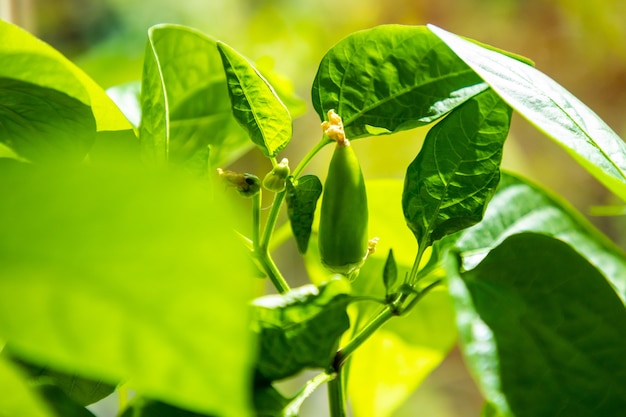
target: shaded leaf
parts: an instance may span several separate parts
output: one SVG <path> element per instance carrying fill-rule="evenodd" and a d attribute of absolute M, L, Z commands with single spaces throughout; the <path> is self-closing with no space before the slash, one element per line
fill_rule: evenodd
<path fill-rule="evenodd" d="M 216 192 L 211 198 L 204 185 L 176 175 L 121 167 L 115 171 L 84 167 L 67 169 L 0 162 L 0 193 L 6 199 L 0 208 L 0 229 L 4 230 L 0 244 L 0 338 L 8 340 L 16 353 L 31 362 L 53 366 L 59 370 L 109 382 L 128 381 L 130 387 L 140 393 L 197 411 L 237 417 L 249 415 L 249 387 L 254 351 L 249 325 L 249 302 L 255 293 L 251 275 L 242 265 L 248 265 L 247 253 L 231 233 L 238 215 L 229 203 Z M 232 265 L 237 265 L 238 273 L 232 274 Z"/>
<path fill-rule="evenodd" d="M 58 416 L 87 417 L 94 417 L 96 416 L 73 399 L 63 390 L 54 384 L 43 384 L 36 387 L 42 396 Z"/>
<path fill-rule="evenodd" d="M 626 267 L 626 254 L 590 224 L 585 218 L 566 202 L 537 185 L 510 173 L 504 173 L 497 191 L 487 209 L 483 221 L 469 229 L 449 238 L 446 243 L 453 243 L 462 256 L 463 269 L 472 269 L 484 259 L 492 249 L 496 247 L 511 235 L 527 231 L 545 234 L 566 242 L 603 273 L 614 287 L 622 300 L 626 300 L 626 278 L 624 274 Z"/>
<path fill-rule="evenodd" d="M 40 395 L 33 391 L 31 387 L 21 373 L 10 363 L 0 356 L 0 393 L 0 417 L 26 416 L 33 417 L 57 417 L 43 400 Z"/>
<path fill-rule="evenodd" d="M 430 24 L 429 29 L 440 38 L 511 106 L 530 122 L 561 146 L 581 165 L 617 195 L 626 201 L 626 143 L 588 107 L 556 82 L 538 70 L 517 60 L 482 47 Z"/>
<path fill-rule="evenodd" d="M 4 64 L 0 68 L 0 78 L 12 79 L 39 86 L 46 89 L 55 90 L 81 102 L 92 110 L 97 126 L 97 131 L 113 131 L 130 129 L 131 125 L 114 103 L 99 86 L 80 69 L 51 46 L 43 42 L 21 28 L 5 21 L 0 19 L 0 58 Z"/>
<path fill-rule="evenodd" d="M 122 413 L 121 417 L 209 417 L 208 415 L 200 414 L 171 405 L 160 401 L 156 401 L 143 398 L 138 399 L 133 401 L 129 407 Z"/>
<path fill-rule="evenodd" d="M 383 271 L 383 281 L 386 291 L 387 295 L 391 294 L 395 291 L 395 287 L 398 279 L 398 271 L 396 263 L 393 255 L 393 251 L 394 250 L 390 249 L 388 255 Z"/>
<path fill-rule="evenodd" d="M 260 353 L 257 368 L 262 377 L 271 381 L 289 377 L 307 368 L 325 368 L 329 366 L 337 348 L 339 339 L 345 330 L 349 329 L 349 320 L 346 310 L 349 299 L 350 285 L 345 279 L 336 278 L 318 287 L 310 285 L 294 289 L 283 295 L 269 295 L 254 300 L 254 331 L 259 334 Z"/>
<path fill-rule="evenodd" d="M 82 406 L 86 406 L 94 403 L 110 395 L 115 389 L 115 385 L 108 384 L 104 382 L 89 379 L 74 375 L 69 374 L 52 369 L 48 366 L 43 366 L 30 363 L 19 358 L 13 353 L 9 353 L 6 347 L 2 353 L 22 369 L 25 374 L 29 376 L 29 383 L 36 385 L 53 385 L 59 389 L 75 403 Z"/>
<path fill-rule="evenodd" d="M 2 106 L 0 106 L 0 141 L 13 150 L 18 156 L 34 162 L 80 162 L 86 155 L 95 139 L 96 131 L 96 123 L 90 107 L 80 101 L 57 90 L 18 80 L 0 77 L 0 94 L 2 98 Z"/>
<path fill-rule="evenodd" d="M 413 128 L 431 123 L 468 99 L 484 90 L 486 86 L 476 74 L 460 60 L 433 34 L 426 27 L 418 26 L 385 25 L 354 33 L 331 48 L 321 61 L 312 89 L 313 105 L 321 121 L 325 120 L 326 112 L 332 108 L 342 117 L 347 137 L 353 139 L 361 137 L 391 133 Z"/>
<path fill-rule="evenodd" d="M 168 162 L 182 164 L 197 157 L 197 153 L 206 154 L 207 147 L 211 147 L 211 165 L 215 167 L 226 165 L 250 149 L 249 140 L 232 115 L 226 80 L 220 56 L 214 40 L 199 32 L 187 27 L 175 25 L 157 25 L 150 29 L 146 50 L 141 91 L 141 112 L 142 116 L 139 133 L 144 158 L 158 165 Z M 206 165 L 201 171 L 206 171 Z"/>
<path fill-rule="evenodd" d="M 289 403 L 289 399 L 284 397 L 275 387 L 268 383 L 264 383 L 258 386 L 255 386 L 254 391 L 254 396 L 253 398 L 256 417 L 283 417 L 285 408 Z"/>
<path fill-rule="evenodd" d="M 459 274 L 459 264 L 453 255 L 447 260 L 450 279 L 450 291 L 455 300 L 463 352 L 488 401 L 502 414 L 520 417 L 564 415 L 570 416 L 619 415 L 626 405 L 626 363 L 623 353 L 626 348 L 626 313 L 621 301 L 599 271 L 565 243 L 545 235 L 524 233 L 508 237 L 472 270 Z"/>
<path fill-rule="evenodd" d="M 298 248 L 301 253 L 306 253 L 308 245 L 317 204 L 322 192 L 322 185 L 318 177 L 314 175 L 306 175 L 294 180 L 293 177 L 288 178 L 286 185 L 287 192 L 286 196 L 287 210 L 293 234 L 295 236 Z"/>
<path fill-rule="evenodd" d="M 407 223 L 420 245 L 428 245 L 445 236 L 477 223 L 482 219 L 485 208 L 495 190 L 500 178 L 500 165 L 503 145 L 508 133 L 511 115 L 511 110 L 492 90 L 488 90 L 464 103 L 431 129 L 427 135 L 422 149 L 407 171 L 402 201 L 402 206 Z"/>
<path fill-rule="evenodd" d="M 289 142 L 292 135 L 292 124 L 289 112 L 272 87 L 253 65 L 237 52 L 226 44 L 218 42 L 217 47 L 220 53 L 226 74 L 228 89 L 234 117 L 247 132 L 250 138 L 261 150 L 266 157 L 275 157 Z"/>

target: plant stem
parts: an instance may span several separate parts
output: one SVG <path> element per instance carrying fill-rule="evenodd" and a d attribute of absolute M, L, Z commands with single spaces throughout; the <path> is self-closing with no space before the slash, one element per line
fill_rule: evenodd
<path fill-rule="evenodd" d="M 325 136 L 303 157 L 303 158 L 292 173 L 293 178 L 297 178 L 318 152 L 327 145 L 334 141 Z"/>
<path fill-rule="evenodd" d="M 330 381 L 336 377 L 335 374 L 331 374 L 324 372 L 317 375 L 306 383 L 304 386 L 296 395 L 284 409 L 284 415 L 288 417 L 297 416 L 303 402 L 318 388 L 323 384 Z"/>
<path fill-rule="evenodd" d="M 417 276 L 419 271 L 419 267 L 423 256 L 428 246 L 427 246 L 424 238 L 419 244 L 418 251 L 411 270 L 407 278 L 406 283 L 411 286 L 415 285 L 417 281 Z"/>
<path fill-rule="evenodd" d="M 342 376 L 341 367 L 336 370 L 336 377 L 328 382 L 328 398 L 330 414 L 331 417 L 346 417 L 346 412 L 344 395 L 343 390 Z"/>
<path fill-rule="evenodd" d="M 254 245 L 258 244 L 260 236 L 260 216 L 262 196 L 262 192 L 260 191 L 255 195 L 253 196 L 252 201 L 252 241 Z"/>

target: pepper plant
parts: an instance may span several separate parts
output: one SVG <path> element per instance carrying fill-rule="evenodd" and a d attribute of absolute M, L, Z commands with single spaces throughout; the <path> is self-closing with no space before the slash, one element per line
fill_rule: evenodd
<path fill-rule="evenodd" d="M 330 416 L 389 417 L 458 342 L 468 367 L 485 399 L 484 416 L 616 416 L 626 408 L 626 256 L 563 199 L 518 175 L 500 170 L 503 147 L 514 110 L 557 143 L 620 199 L 626 199 L 626 145 L 594 112 L 522 57 L 460 37 L 433 26 L 382 26 L 354 33 L 333 46 L 322 59 L 312 86 L 312 106 L 320 120 L 319 140 L 299 162 L 286 157 L 292 140 L 292 120 L 301 108 L 289 85 L 270 71 L 261 71 L 232 47 L 187 27 L 161 24 L 149 30 L 142 81 L 104 90 L 58 52 L 15 26 L 0 21 L 0 194 L 0 343 L 0 416 L 94 416 L 92 404 L 117 391 L 120 416 L 297 416 L 313 391 L 327 385 Z M 393 134 L 423 126 L 429 130 L 404 179 L 369 180 L 359 165 L 359 142 L 375 137 L 394 144 Z M 309 284 L 283 269 L 274 249 L 292 237 L 305 262 Z M 231 164 L 247 151 L 263 154 L 268 164 L 260 171 L 230 169 Z M 324 182 L 307 168 L 326 146 L 335 147 Z M 303 374 L 312 376 L 295 392 L 286 392 L 281 382 Z M 268 277 L 276 290 L 263 296 Z"/>

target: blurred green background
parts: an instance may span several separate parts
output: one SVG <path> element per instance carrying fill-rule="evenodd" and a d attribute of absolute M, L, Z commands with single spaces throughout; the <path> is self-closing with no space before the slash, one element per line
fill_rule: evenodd
<path fill-rule="evenodd" d="M 177 0 L 0 0 L 0 16 L 24 27 L 68 56 L 105 88 L 140 78 L 147 28 L 158 23 L 178 23 L 192 26 L 229 44 L 253 60 L 274 68 L 294 83 L 295 89 L 308 105 L 308 111 L 294 122 L 294 139 L 283 155 L 295 162 L 319 139 L 319 122 L 309 103 L 310 87 L 321 58 L 330 47 L 351 32 L 381 24 L 435 24 L 445 29 L 531 58 L 539 69 L 558 81 L 593 109 L 623 138 L 626 134 L 626 2 L 619 0 L 592 2 L 585 0 L 358 0 Z M 593 206 L 617 204 L 611 194 L 555 145 L 520 117 L 515 115 L 504 155 L 504 167 L 534 179 L 560 194 L 586 215 Z M 418 415 L 425 417 L 478 416 L 482 401 L 457 353 L 453 353 L 403 408 L 396 413 L 398 417 Z M 418 152 L 425 129 L 359 142 L 355 145 L 366 178 L 403 177 L 406 167 Z M 626 248 L 626 222 L 623 217 L 590 217 L 592 221 L 621 246 Z M 238 165 L 247 171 L 263 175 L 270 167 L 258 151 L 253 151 Z M 327 158 L 317 157 L 308 171 L 324 176 Z M 324 415 L 324 403 L 318 410 L 314 401 L 307 405 L 307 415 Z"/>

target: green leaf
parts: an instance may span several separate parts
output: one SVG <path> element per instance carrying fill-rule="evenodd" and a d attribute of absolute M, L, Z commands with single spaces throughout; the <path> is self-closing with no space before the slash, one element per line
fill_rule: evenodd
<path fill-rule="evenodd" d="M 226 74 L 233 113 L 236 119 L 248 133 L 251 139 L 261 150 L 265 156 L 272 158 L 288 144 L 292 135 L 292 124 L 289 112 L 272 87 L 253 65 L 237 52 L 226 44 L 218 42 L 217 47 L 220 53 Z"/>
<path fill-rule="evenodd" d="M 96 122 L 89 106 L 57 90 L 10 78 L 0 78 L 0 94 L 3 100 L 0 109 L 0 140 L 22 158 L 35 162 L 80 162 L 86 155 L 95 139 L 96 131 Z"/>
<path fill-rule="evenodd" d="M 503 145 L 510 125 L 511 110 L 492 90 L 488 90 L 464 103 L 431 129 L 427 135 L 422 149 L 407 171 L 402 202 L 405 219 L 420 245 L 424 244 L 428 246 L 438 239 L 479 222 L 482 218 L 486 205 L 493 194 L 500 178 L 500 165 Z"/>
<path fill-rule="evenodd" d="M 623 354 L 626 348 L 626 313 L 621 301 L 599 271 L 582 257 L 568 244 L 545 235 L 530 233 L 509 236 L 472 270 L 459 274 L 458 260 L 453 256 L 447 257 L 450 291 L 455 300 L 463 352 L 488 401 L 502 414 L 520 417 L 565 415 L 574 417 L 619 415 L 626 405 L 626 361 Z"/>
<path fill-rule="evenodd" d="M 484 48 L 432 25 L 428 28 L 440 38 L 511 106 L 531 123 L 565 149 L 574 159 L 618 196 L 626 201 L 626 143 L 588 107 L 556 82 L 538 70 L 517 60 Z"/>
<path fill-rule="evenodd" d="M 86 406 L 94 403 L 108 396 L 115 390 L 115 386 L 101 381 L 97 381 L 66 373 L 55 370 L 47 366 L 33 364 L 19 358 L 12 352 L 5 348 L 1 355 L 6 355 L 14 363 L 21 368 L 23 372 L 29 376 L 29 381 L 33 384 L 39 384 L 43 385 L 50 384 L 55 386 L 61 390 L 74 402 L 82 406 Z"/>
<path fill-rule="evenodd" d="M 0 355 L 0 393 L 0 417 L 28 416 L 31 417 L 56 417 L 48 406 L 37 393 L 32 390 L 21 373 L 11 364 Z"/>
<path fill-rule="evenodd" d="M 88 417 L 95 417 L 95 415 L 74 400 L 60 388 L 52 384 L 42 384 L 37 387 L 42 396 L 55 412 L 57 416 Z"/>
<path fill-rule="evenodd" d="M 50 365 L 61 371 L 114 383 L 125 381 L 139 393 L 196 411 L 231 416 L 247 416 L 255 345 L 249 327 L 249 301 L 256 295 L 252 275 L 245 267 L 249 262 L 248 254 L 232 234 L 238 212 L 215 189 L 211 198 L 204 183 L 170 173 L 135 170 L 122 166 L 115 170 L 100 170 L 93 167 L 41 167 L 5 161 L 0 164 L 0 192 L 4 202 L 0 208 L 0 229 L 4 230 L 0 244 L 0 338 L 8 341 L 15 352 L 31 362 Z"/>
<path fill-rule="evenodd" d="M 124 411 L 121 417 L 209 417 L 204 414 L 200 414 L 187 410 L 179 408 L 163 402 L 141 398 L 133 401 L 131 405 Z"/>
<path fill-rule="evenodd" d="M 80 69 L 52 47 L 20 28 L 0 19 L 0 60 L 4 63 L 0 68 L 0 78 L 12 79 L 39 86 L 48 89 L 55 90 L 79 101 L 92 109 L 98 131 L 113 131 L 130 129 L 131 125 L 113 102 L 99 86 Z"/>
<path fill-rule="evenodd" d="M 336 278 L 318 287 L 310 285 L 294 289 L 283 295 L 269 295 L 254 300 L 254 331 L 259 334 L 260 352 L 257 369 L 264 378 L 271 381 L 289 377 L 307 368 L 325 368 L 329 366 L 337 348 L 340 336 L 349 328 L 349 320 L 346 310 L 350 298 L 349 294 L 350 288 L 349 282 L 343 279 Z"/>
<path fill-rule="evenodd" d="M 342 117 L 347 137 L 351 139 L 368 136 L 392 133 L 413 128 L 431 123 L 486 88 L 479 77 L 450 51 L 444 44 L 425 27 L 419 26 L 384 25 L 352 34 L 330 49 L 321 62 L 312 89 L 313 105 L 321 121 L 325 120 L 327 110 L 334 109 Z"/>
<path fill-rule="evenodd" d="M 395 291 L 395 287 L 398 279 L 398 271 L 396 263 L 393 255 L 393 251 L 394 250 L 390 249 L 388 255 L 383 271 L 383 281 L 386 291 L 387 295 L 391 294 Z"/>
<path fill-rule="evenodd" d="M 158 165 L 168 161 L 177 164 L 184 164 L 196 158 L 198 154 L 206 154 L 207 147 L 211 147 L 211 166 L 218 167 L 230 163 L 249 149 L 247 137 L 232 115 L 226 80 L 220 56 L 214 40 L 199 32 L 187 27 L 175 25 L 158 25 L 150 28 L 145 57 L 141 91 L 141 112 L 142 116 L 139 133 L 144 158 Z"/>
<path fill-rule="evenodd" d="M 487 209 L 483 221 L 469 229 L 449 238 L 446 243 L 452 242 L 461 254 L 464 269 L 472 269 L 486 257 L 488 253 L 512 234 L 528 231 L 545 234 L 566 242 L 573 247 L 592 264 L 601 271 L 615 288 L 622 300 L 626 300 L 626 254 L 612 242 L 591 225 L 586 219 L 565 201 L 553 195 L 539 186 L 509 173 L 504 173 L 497 191 Z"/>
<path fill-rule="evenodd" d="M 318 177 L 314 175 L 306 175 L 294 180 L 292 177 L 288 178 L 286 185 L 287 191 L 286 198 L 288 215 L 293 233 L 295 237 L 300 253 L 306 253 L 311 233 L 311 229 L 318 200 L 322 192 L 322 185 Z"/>
<path fill-rule="evenodd" d="M 254 404 L 256 415 L 258 417 L 283 417 L 283 411 L 288 405 L 290 400 L 286 398 L 271 384 L 264 383 L 260 386 L 254 386 Z"/>

